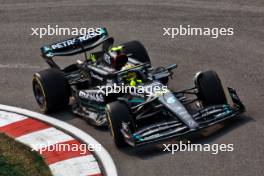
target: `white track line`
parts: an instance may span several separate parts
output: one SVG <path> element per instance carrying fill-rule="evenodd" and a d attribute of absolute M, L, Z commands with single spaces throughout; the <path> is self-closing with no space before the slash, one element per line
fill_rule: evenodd
<path fill-rule="evenodd" d="M 66 160 L 60 161 L 50 165 L 49 166 L 54 176 L 71 175 L 78 174 L 78 176 L 87 176 L 96 174 L 100 173 L 99 167 L 97 162 L 93 156 L 91 155 L 85 155 L 87 156 L 82 156 L 73 158 Z"/>
<path fill-rule="evenodd" d="M 3 105 L 0 104 L 0 111 L 2 108 L 2 110 L 14 112 L 20 114 L 31 117 L 50 124 L 53 126 L 68 132 L 70 135 L 74 136 L 85 143 L 89 144 L 92 146 L 98 146 L 99 143 L 93 138 L 89 135 L 76 127 L 73 126 L 67 123 L 51 117 L 38 113 L 30 111 L 25 109 L 14 107 Z M 109 176 L 117 176 L 117 170 L 115 165 L 111 157 L 107 151 L 102 147 L 100 151 L 95 150 L 94 148 L 94 153 L 101 162 L 102 165 L 106 175 Z"/>
<path fill-rule="evenodd" d="M 30 64 L 26 64 L 19 63 L 15 64 L 0 64 L 0 68 L 5 69 L 38 69 L 42 67 L 38 66 L 35 66 Z"/>

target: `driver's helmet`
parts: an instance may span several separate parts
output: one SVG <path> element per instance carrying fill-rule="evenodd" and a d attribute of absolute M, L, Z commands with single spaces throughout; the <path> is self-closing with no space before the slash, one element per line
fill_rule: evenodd
<path fill-rule="evenodd" d="M 121 70 L 123 66 L 124 67 L 127 64 L 128 60 L 128 59 L 127 55 L 123 52 L 122 53 L 123 47 L 124 46 L 117 46 L 119 47 L 114 47 L 109 50 L 109 52 L 105 54 L 105 61 L 110 65 L 117 70 Z"/>

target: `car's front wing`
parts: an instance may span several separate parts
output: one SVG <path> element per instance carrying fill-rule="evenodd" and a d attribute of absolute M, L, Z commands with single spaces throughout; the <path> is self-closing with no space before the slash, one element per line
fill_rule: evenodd
<path fill-rule="evenodd" d="M 192 132 L 200 130 L 221 122 L 239 115 L 246 110 L 244 106 L 237 95 L 235 90 L 232 88 L 228 88 L 229 93 L 233 104 L 227 104 L 211 106 L 201 110 L 192 115 L 193 119 L 200 125 L 195 129 L 191 129 L 185 124 L 178 120 L 169 121 L 148 126 L 141 129 L 132 133 L 129 128 L 127 124 L 122 124 L 122 129 L 121 131 L 127 143 L 132 146 L 136 146 L 149 143 L 167 139 L 174 137 L 178 137 L 186 134 Z"/>

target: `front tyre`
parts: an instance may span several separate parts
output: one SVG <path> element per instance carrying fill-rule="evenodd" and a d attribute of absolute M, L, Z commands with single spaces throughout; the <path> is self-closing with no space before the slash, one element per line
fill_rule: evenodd
<path fill-rule="evenodd" d="M 57 69 L 51 68 L 39 72 L 34 74 L 32 83 L 33 87 L 33 92 L 37 103 L 41 109 L 44 113 L 51 113 L 66 107 L 69 103 L 70 89 L 68 84 L 64 77 L 64 76 L 63 72 Z"/>
<path fill-rule="evenodd" d="M 126 104 L 119 101 L 117 101 L 107 104 L 106 109 L 106 116 L 110 132 L 111 135 L 115 143 L 118 147 L 121 147 L 125 145 L 124 137 L 123 136 L 121 132 L 122 127 L 122 123 L 127 123 L 131 125 L 133 124 L 133 119 L 132 115 L 129 110 L 129 108 Z"/>
<path fill-rule="evenodd" d="M 196 85 L 198 89 L 198 98 L 204 102 L 204 104 L 209 105 L 227 104 L 227 101 L 223 87 L 221 81 L 219 77 L 215 71 L 206 71 L 201 73 L 197 77 L 195 81 Z"/>

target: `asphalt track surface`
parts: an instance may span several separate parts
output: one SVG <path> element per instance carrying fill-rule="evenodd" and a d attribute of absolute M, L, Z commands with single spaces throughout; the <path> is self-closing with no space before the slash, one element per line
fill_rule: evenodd
<path fill-rule="evenodd" d="M 115 37 L 117 43 L 137 39 L 143 42 L 147 48 L 154 66 L 166 65 L 172 63 L 177 63 L 180 67 L 175 71 L 175 75 L 170 85 L 176 89 L 188 87 L 193 85 L 192 78 L 196 71 L 212 69 L 217 71 L 226 85 L 236 88 L 242 100 L 247 108 L 247 112 L 239 118 L 230 122 L 218 125 L 190 139 L 195 143 L 224 144 L 233 143 L 234 147 L 234 152 L 221 152 L 215 156 L 207 152 L 177 152 L 173 155 L 163 151 L 162 143 L 138 148 L 127 148 L 120 150 L 113 144 L 107 130 L 99 130 L 67 111 L 59 112 L 53 116 L 76 126 L 90 134 L 103 145 L 111 154 L 117 166 L 119 174 L 123 176 L 163 175 L 206 176 L 238 175 L 242 176 L 251 175 L 263 175 L 264 138 L 263 134 L 264 128 L 263 112 L 264 94 L 264 2 L 260 0 L 251 0 L 247 1 L 237 0 L 210 1 L 190 0 L 157 0 L 153 1 L 141 0 L 128 1 L 124 0 L 92 1 L 80 0 L 76 1 L 64 0 L 22 0 L 18 2 L 14 0 L 0 0 L 0 103 L 29 109 L 35 111 L 39 111 L 32 94 L 31 81 L 33 73 L 48 67 L 41 59 L 39 49 L 41 45 L 63 39 L 63 36 L 48 36 L 43 39 L 30 35 L 32 27 L 42 27 L 50 24 L 65 27 L 94 27 L 103 26 L 107 27 L 110 34 Z M 202 27 L 234 27 L 234 36 L 214 38 L 206 37 L 195 37 L 185 36 L 172 39 L 162 36 L 164 27 L 176 27 L 180 25 L 192 25 Z M 60 62 L 65 63 L 70 60 L 66 59 L 60 59 Z M 177 143 L 176 138 L 166 142 Z"/>

